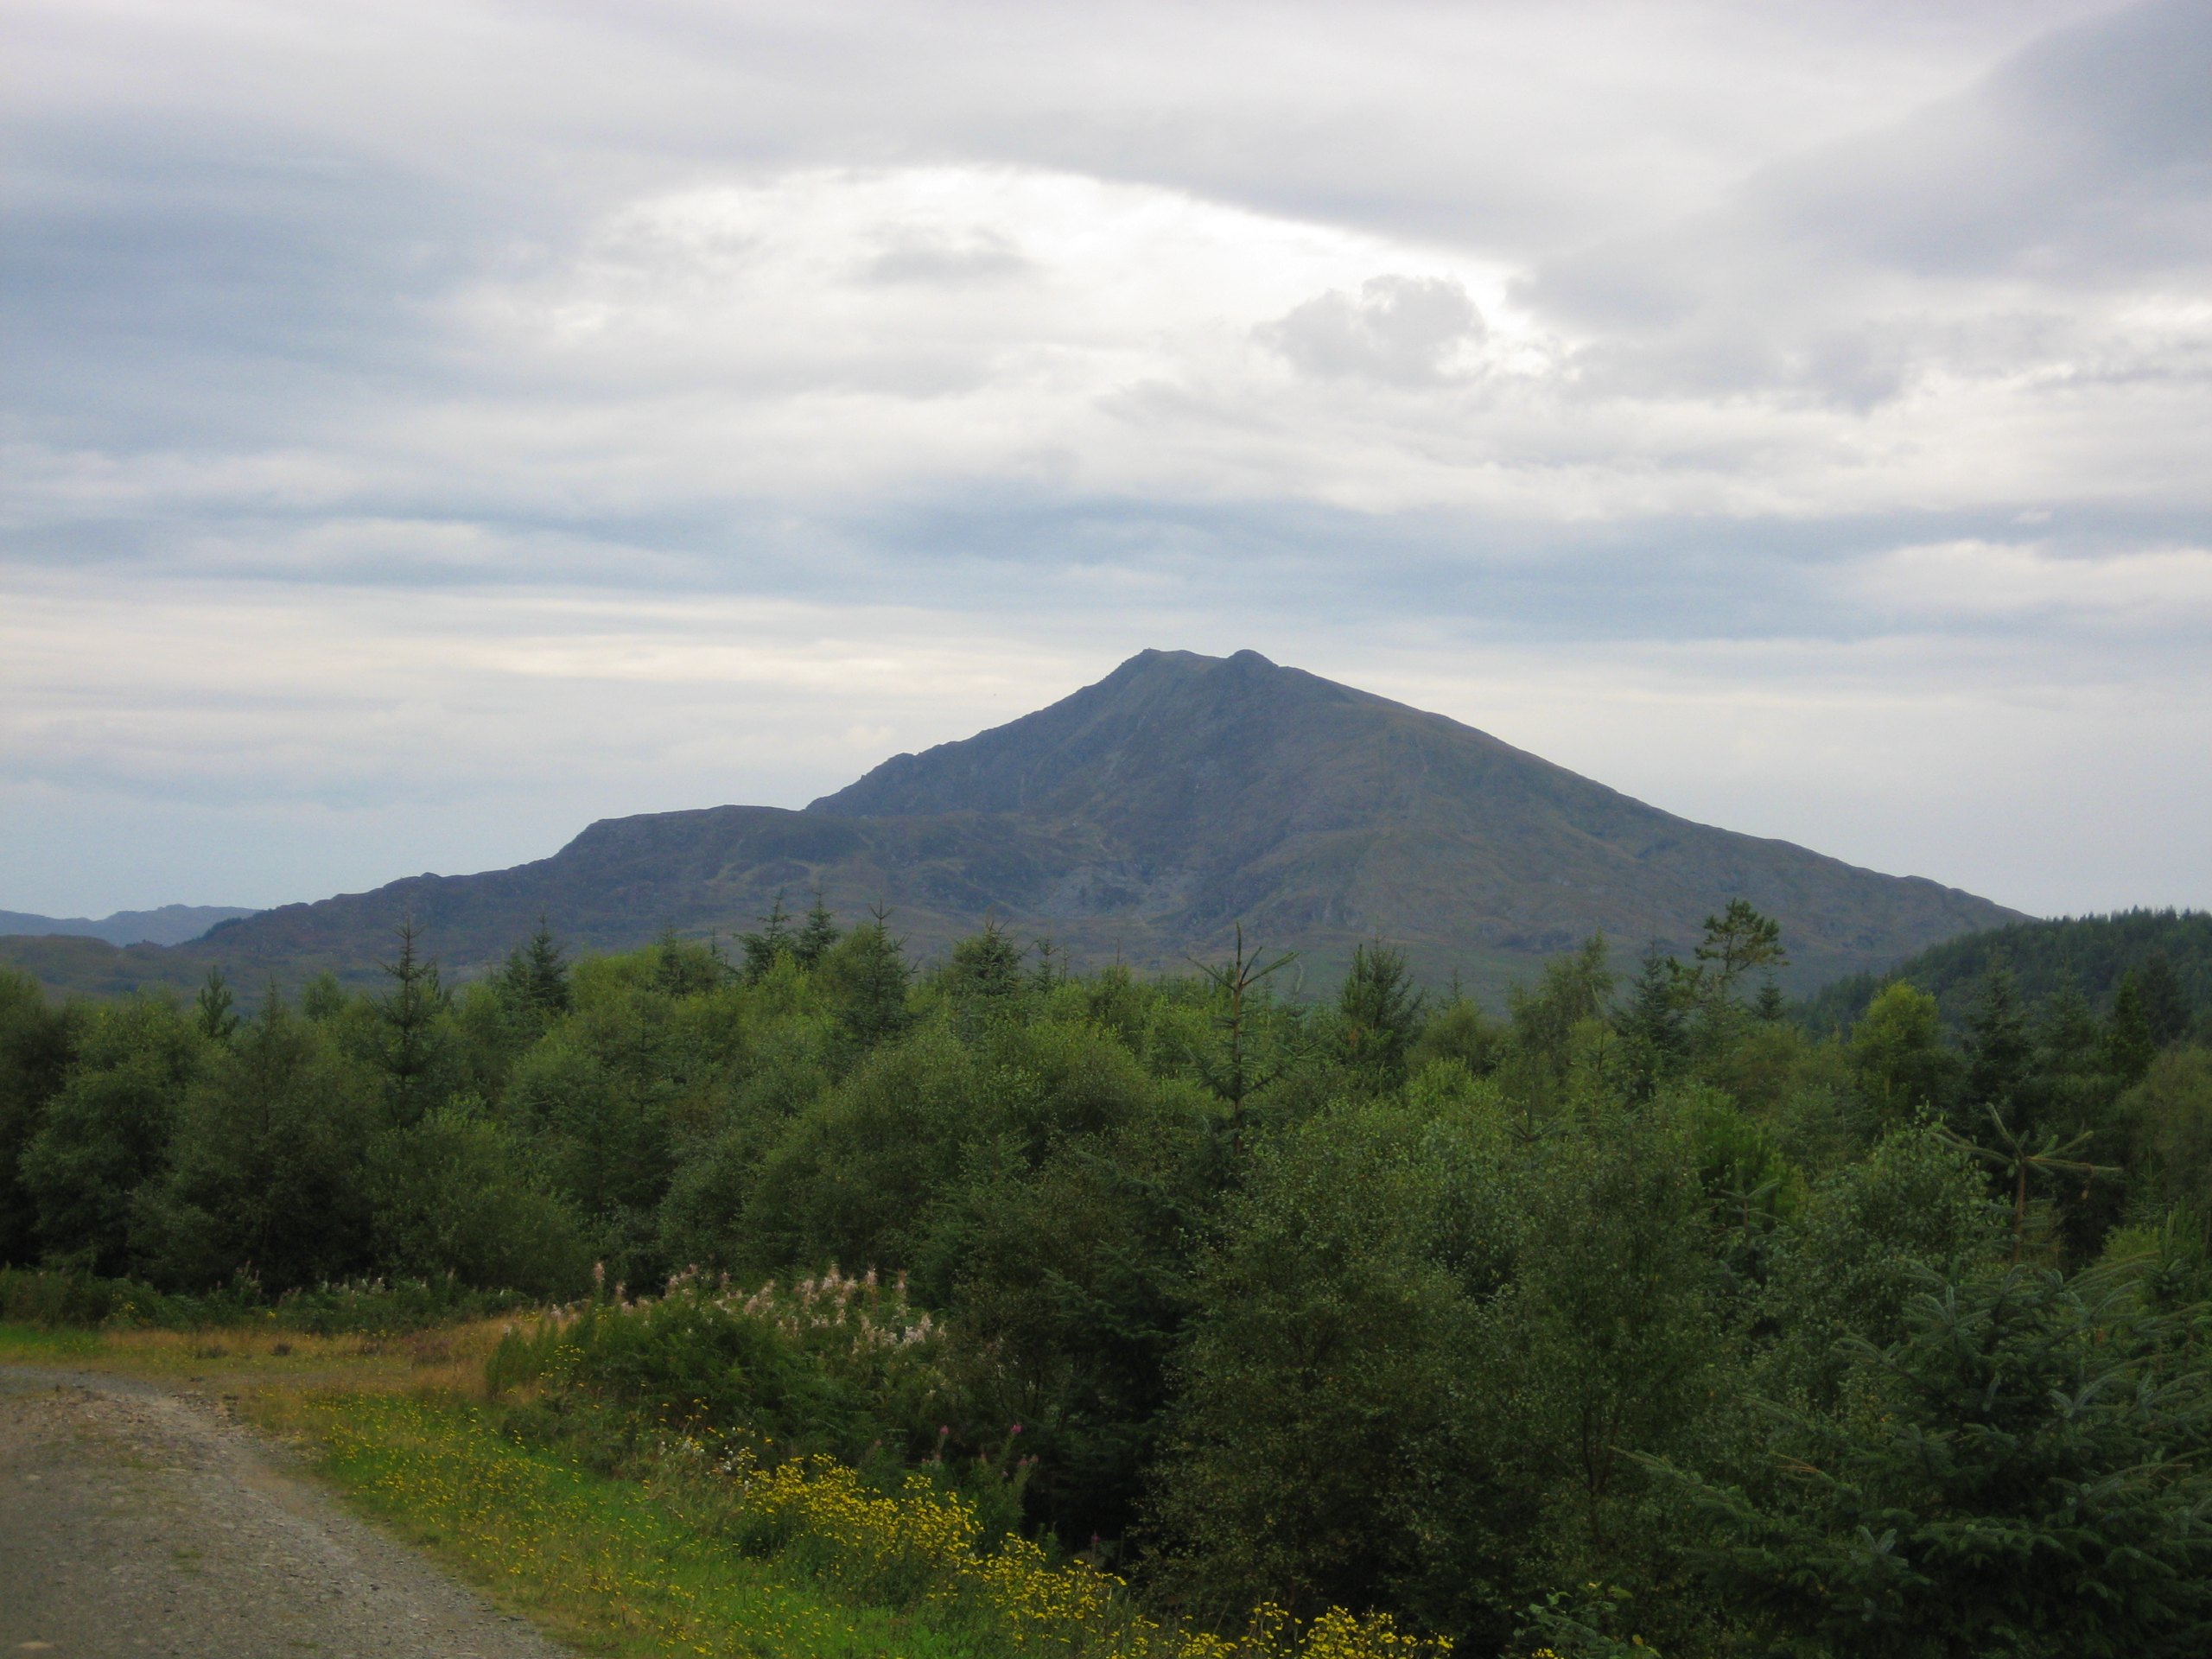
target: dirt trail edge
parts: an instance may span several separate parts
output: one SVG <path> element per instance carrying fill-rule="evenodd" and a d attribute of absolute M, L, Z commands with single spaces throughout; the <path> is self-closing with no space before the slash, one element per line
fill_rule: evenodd
<path fill-rule="evenodd" d="M 42 1368 L 0 1364 L 0 1659 L 35 1652 L 62 1659 L 134 1659 L 160 1654 L 238 1659 L 409 1656 L 410 1659 L 563 1659 L 569 1654 L 346 1511 L 213 1402 L 130 1378 Z"/>

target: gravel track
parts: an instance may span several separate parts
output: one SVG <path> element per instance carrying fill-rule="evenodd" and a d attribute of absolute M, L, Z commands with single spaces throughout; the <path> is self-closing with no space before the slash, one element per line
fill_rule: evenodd
<path fill-rule="evenodd" d="M 219 1400 L 105 1374 L 0 1365 L 0 1659 L 33 1652 L 68 1659 L 177 1655 L 200 1659 L 340 1659 L 382 1655 L 435 1659 L 561 1659 L 569 1653 L 445 1575 L 423 1557 L 350 1516 L 303 1476 L 289 1455 L 232 1420 Z"/>

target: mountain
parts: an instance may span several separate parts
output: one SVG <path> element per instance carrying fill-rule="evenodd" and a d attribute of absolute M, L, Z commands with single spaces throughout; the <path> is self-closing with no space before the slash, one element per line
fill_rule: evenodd
<path fill-rule="evenodd" d="M 598 822 L 548 860 L 474 876 L 409 878 L 370 893 L 283 907 L 219 925 L 206 938 L 165 951 L 141 946 L 98 960 L 48 949 L 33 971 L 97 989 L 152 977 L 187 982 L 219 962 L 235 981 L 297 977 L 325 967 L 357 978 L 391 951 L 392 929 L 411 913 L 448 969 L 467 973 L 497 961 L 543 916 L 575 946 L 632 947 L 664 931 L 728 936 L 752 927 L 780 891 L 802 907 L 816 885 L 847 918 L 880 901 L 918 950 L 931 950 L 995 917 L 1022 938 L 1049 933 L 1077 959 L 1156 969 L 1222 950 L 1239 922 L 1248 939 L 1304 950 L 1315 974 L 1331 974 L 1358 940 L 1380 935 L 1405 945 L 1421 974 L 1492 989 L 1599 930 L 1630 950 L 1650 940 L 1686 952 L 1707 915 L 1739 894 L 1783 922 L 1795 990 L 1886 964 L 1946 938 L 2023 918 L 1995 904 L 1923 879 L 1884 876 L 1792 845 L 1706 827 L 1659 810 L 1460 724 L 1241 652 L 1227 659 L 1150 650 L 1060 702 L 973 738 L 894 759 L 802 810 L 734 805 Z"/>
<path fill-rule="evenodd" d="M 256 913 L 248 908 L 172 904 L 146 911 L 118 911 L 104 918 L 57 918 L 0 909 L 0 935 L 88 937 L 119 946 L 144 943 L 164 946 L 185 943 L 202 936 L 216 924 Z"/>

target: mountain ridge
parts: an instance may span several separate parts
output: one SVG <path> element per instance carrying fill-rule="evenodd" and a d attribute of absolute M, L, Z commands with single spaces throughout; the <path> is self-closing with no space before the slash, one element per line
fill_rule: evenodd
<path fill-rule="evenodd" d="M 801 810 L 731 805 L 597 821 L 545 860 L 471 876 L 422 876 L 226 924 L 211 937 L 112 971 L 200 972 L 218 960 L 289 978 L 325 967 L 357 976 L 389 950 L 389 930 L 411 913 L 449 966 L 467 974 L 496 961 L 544 914 L 558 933 L 588 949 L 625 948 L 664 931 L 733 934 L 752 926 L 780 891 L 799 903 L 815 887 L 849 919 L 880 900 L 925 951 L 996 918 L 1025 938 L 1047 933 L 1077 957 L 1166 968 L 1222 948 L 1233 928 L 1308 952 L 1323 972 L 1369 936 L 1400 942 L 1422 973 L 1494 988 L 1597 931 L 1625 945 L 1688 949 L 1705 915 L 1741 895 L 1783 922 L 1796 989 L 1891 962 L 1948 937 L 2021 918 L 2018 912 L 1923 878 L 1885 876 L 1793 844 L 1700 825 L 1653 807 L 1459 722 L 1243 652 L 1224 658 L 1148 650 L 1060 701 L 969 738 L 891 759 Z"/>
<path fill-rule="evenodd" d="M 118 946 L 143 943 L 162 945 L 181 944 L 200 937 L 218 925 L 256 913 L 249 907 L 168 904 L 148 910 L 122 910 L 100 918 L 56 917 L 0 909 L 0 936 L 18 935 L 92 938 Z"/>

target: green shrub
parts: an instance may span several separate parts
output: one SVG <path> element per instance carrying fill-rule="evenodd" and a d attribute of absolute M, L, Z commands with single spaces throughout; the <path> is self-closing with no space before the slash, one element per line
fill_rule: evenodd
<path fill-rule="evenodd" d="M 367 1279 L 296 1287 L 270 1298 L 253 1279 L 242 1275 L 219 1289 L 197 1294 L 171 1294 L 140 1281 L 105 1278 L 77 1271 L 0 1268 L 0 1320 L 49 1327 L 141 1326 L 188 1330 L 252 1323 L 313 1335 L 394 1335 L 515 1311 L 526 1300 L 512 1292 L 474 1290 L 454 1278 L 399 1280 Z"/>

